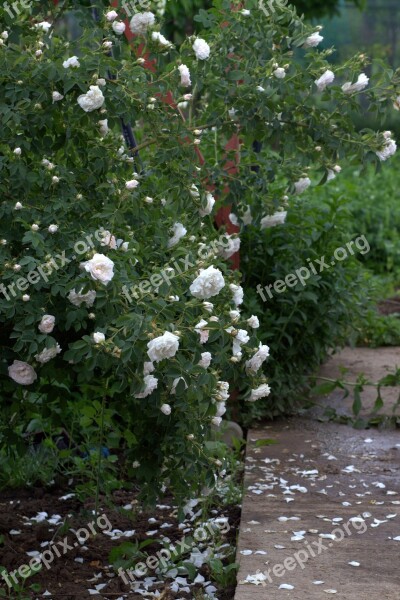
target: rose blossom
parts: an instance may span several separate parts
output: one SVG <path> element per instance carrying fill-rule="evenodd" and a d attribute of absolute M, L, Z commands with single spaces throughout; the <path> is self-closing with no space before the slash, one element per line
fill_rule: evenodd
<path fill-rule="evenodd" d="M 8 373 L 10 378 L 21 385 L 30 385 L 37 379 L 37 375 L 33 368 L 27 363 L 18 360 L 14 360 L 13 364 L 8 367 Z"/>
<path fill-rule="evenodd" d="M 74 288 L 69 292 L 68 299 L 74 306 L 81 306 L 84 302 L 88 308 L 92 307 L 94 303 L 96 296 L 96 290 L 91 290 L 84 294 L 82 294 L 82 288 L 78 293 Z"/>
<path fill-rule="evenodd" d="M 205 60 L 209 58 L 210 54 L 210 47 L 207 42 L 203 39 L 201 38 L 197 38 L 194 42 L 192 47 L 195 53 L 197 59 L 201 60 Z"/>
<path fill-rule="evenodd" d="M 136 13 L 132 18 L 130 22 L 130 28 L 133 33 L 142 35 L 146 33 L 148 29 L 154 25 L 155 21 L 155 16 L 151 11 L 147 11 L 142 13 Z"/>
<path fill-rule="evenodd" d="M 40 323 L 38 327 L 39 331 L 44 334 L 48 334 L 52 332 L 54 328 L 55 324 L 55 318 L 53 315 L 49 315 L 45 314 L 42 318 Z"/>
<path fill-rule="evenodd" d="M 212 356 L 210 352 L 203 352 L 201 355 L 201 359 L 198 363 L 199 366 L 205 369 L 207 369 L 210 365 L 212 360 Z"/>
<path fill-rule="evenodd" d="M 185 65 L 181 63 L 178 68 L 181 78 L 181 85 L 184 87 L 189 87 L 191 84 L 191 80 L 189 68 Z"/>
<path fill-rule="evenodd" d="M 106 285 L 111 281 L 114 275 L 113 269 L 115 264 L 106 255 L 96 253 L 90 261 L 83 263 L 85 270 L 91 275 L 92 279 L 97 280 Z"/>
<path fill-rule="evenodd" d="M 90 86 L 90 90 L 85 94 L 79 96 L 77 101 L 81 108 L 86 112 L 91 112 L 95 110 L 100 108 L 104 103 L 105 99 L 103 94 L 101 90 L 98 86 Z"/>
<path fill-rule="evenodd" d="M 260 224 L 262 230 L 268 228 L 284 224 L 287 215 L 287 211 L 280 211 L 282 212 L 277 212 L 272 215 L 268 215 L 262 218 Z"/>
<path fill-rule="evenodd" d="M 55 356 L 61 352 L 61 348 L 58 343 L 56 346 L 50 348 L 46 348 L 42 350 L 39 354 L 35 355 L 35 359 L 42 364 L 44 364 L 48 362 L 54 358 Z"/>
<path fill-rule="evenodd" d="M 157 388 L 158 384 L 158 379 L 153 376 L 149 374 L 144 377 L 144 381 L 145 387 L 144 391 L 139 393 L 135 394 L 135 398 L 139 398 L 143 399 L 152 394 L 153 391 Z"/>
<path fill-rule="evenodd" d="M 264 361 L 268 358 L 270 348 L 266 345 L 262 345 L 260 341 L 259 348 L 252 358 L 246 361 L 246 368 L 249 373 L 254 374 L 259 370 Z"/>
<path fill-rule="evenodd" d="M 318 89 L 318 91 L 324 91 L 328 85 L 329 85 L 334 82 L 335 77 L 334 73 L 330 70 L 326 70 L 320 78 L 315 81 L 315 83 Z"/>
<path fill-rule="evenodd" d="M 206 195 L 206 206 L 199 209 L 199 213 L 201 217 L 207 216 L 207 215 L 211 214 L 212 211 L 215 203 L 215 199 L 212 194 L 208 192 Z"/>
<path fill-rule="evenodd" d="M 271 390 L 270 386 L 266 384 L 262 384 L 257 388 L 253 390 L 251 390 L 251 394 L 249 398 L 247 398 L 247 401 L 252 402 L 254 402 L 260 399 L 269 395 L 271 391 Z"/>
<path fill-rule="evenodd" d="M 172 333 L 167 331 L 163 335 L 156 338 L 150 341 L 147 345 L 148 349 L 147 353 L 149 357 L 152 362 L 159 362 L 165 359 L 174 357 L 179 348 L 179 337 Z"/>
<path fill-rule="evenodd" d="M 213 266 L 211 266 L 206 269 L 201 271 L 198 277 L 193 282 L 190 287 L 190 291 L 193 296 L 205 300 L 210 298 L 219 294 L 219 293 L 225 285 L 225 282 L 221 271 Z"/>
<path fill-rule="evenodd" d="M 304 50 L 305 49 L 317 47 L 323 40 L 324 38 L 318 33 L 320 32 L 315 32 L 307 38 L 303 45 Z"/>
<path fill-rule="evenodd" d="M 294 183 L 295 190 L 297 194 L 301 194 L 302 193 L 311 185 L 311 179 L 307 177 L 303 177 L 298 180 L 298 181 Z"/>

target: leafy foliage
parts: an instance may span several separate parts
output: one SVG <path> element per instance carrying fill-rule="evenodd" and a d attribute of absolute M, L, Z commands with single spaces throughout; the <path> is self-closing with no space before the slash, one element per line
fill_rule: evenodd
<path fill-rule="evenodd" d="M 279 5 L 268 22 L 255 0 L 248 0 L 249 14 L 237 2 L 215 0 L 212 10 L 201 12 L 198 21 L 208 42 L 188 37 L 178 50 L 160 35 L 158 21 L 129 45 L 121 34 L 121 24 L 106 17 L 109 2 L 63 1 L 56 6 L 34 3 L 14 21 L 2 7 L 1 83 L 4 93 L 0 99 L 0 253 L 2 285 L 0 298 L 1 332 L 0 392 L 1 404 L 0 444 L 24 453 L 26 433 L 44 432 L 48 439 L 63 428 L 68 434 L 67 458 L 79 469 L 93 468 L 98 493 L 101 469 L 111 474 L 121 453 L 127 461 L 126 478 L 140 484 L 148 500 L 154 501 L 167 484 L 181 500 L 214 482 L 215 461 L 204 449 L 212 421 L 217 424 L 225 408 L 227 381 L 246 401 L 268 392 L 265 373 L 246 368 L 246 362 L 256 351 L 260 340 L 237 309 L 241 303 L 240 273 L 231 270 L 227 259 L 237 245 L 236 236 L 221 238 L 210 214 L 210 191 L 236 213 L 240 228 L 252 214 L 253 228 L 272 212 L 290 205 L 300 183 L 308 182 L 308 175 L 324 183 L 339 161 L 350 160 L 378 165 L 378 153 L 387 148 L 388 138 L 371 130 L 356 131 L 347 112 L 358 107 L 358 91 L 347 95 L 337 83 L 351 82 L 365 65 L 365 57 L 360 55 L 335 68 L 336 82 L 328 86 L 314 83 L 328 70 L 330 52 L 302 47 L 314 31 L 290 8 Z M 382 68 L 364 99 L 370 111 L 383 116 L 399 94 L 399 74 Z M 334 227 L 312 231 L 317 219 L 294 201 L 292 241 L 304 230 L 309 247 L 319 240 L 332 248 Z M 278 367 L 300 332 L 305 315 L 301 312 L 294 332 L 283 329 L 277 334 L 274 361 Z M 201 269 L 218 268 L 219 286 L 213 281 L 211 295 L 190 290 Z M 338 305 L 332 315 L 339 323 L 348 306 L 338 295 L 348 291 L 347 271 L 336 275 Z M 121 123 L 135 123 L 136 148 L 128 150 L 121 141 Z M 73 18 L 79 34 L 65 42 L 65 23 Z M 191 96 L 178 68 L 187 64 L 192 79 Z M 277 273 L 292 267 L 295 243 L 286 261 L 275 265 Z M 44 315 L 55 317 L 55 329 L 41 330 Z M 301 295 L 308 306 L 317 305 L 310 287 Z M 210 368 L 199 364 L 204 349 L 213 355 Z M 261 263 L 265 250 L 261 239 L 254 250 Z M 149 348 L 155 340 L 164 347 L 152 356 Z M 322 329 L 312 321 L 309 334 L 319 335 Z M 336 331 L 333 323 L 325 336 L 330 339 Z M 327 296 L 333 285 L 321 283 Z M 22 369 L 20 382 L 12 369 Z M 90 294 L 85 303 L 76 294 Z M 112 453 L 103 459 L 103 445 Z M 268 327 L 260 336 L 270 340 Z M 172 343 L 167 352 L 164 333 Z M 110 486 L 119 485 L 110 475 Z"/>

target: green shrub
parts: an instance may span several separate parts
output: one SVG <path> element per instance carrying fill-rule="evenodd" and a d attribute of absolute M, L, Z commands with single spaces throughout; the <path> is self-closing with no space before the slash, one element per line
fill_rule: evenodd
<path fill-rule="evenodd" d="M 260 317 L 262 342 L 270 346 L 271 357 L 267 363 L 272 392 L 268 400 L 250 408 L 244 407 L 247 422 L 250 418 L 271 417 L 290 412 L 302 403 L 302 390 L 307 383 L 307 375 L 313 373 L 334 347 L 346 342 L 352 322 L 363 314 L 368 295 L 365 274 L 358 260 L 359 252 L 332 266 L 331 259 L 337 247 L 346 249 L 346 244 L 357 236 L 358 230 L 351 232 L 351 216 L 344 200 L 333 198 L 329 201 L 321 201 L 317 193 L 309 199 L 297 202 L 291 209 L 284 225 L 262 231 L 250 226 L 242 237 L 244 252 L 243 266 L 246 294 L 246 307 L 249 312 L 256 311 Z M 269 298 L 267 291 L 262 289 L 266 302 L 257 290 L 257 286 L 268 286 L 303 267 L 310 269 L 310 277 L 304 286 L 299 282 L 296 286 L 280 293 L 270 290 L 273 297 Z M 317 263 L 324 256 L 329 269 Z M 310 265 L 311 260 L 319 274 L 313 274 Z"/>

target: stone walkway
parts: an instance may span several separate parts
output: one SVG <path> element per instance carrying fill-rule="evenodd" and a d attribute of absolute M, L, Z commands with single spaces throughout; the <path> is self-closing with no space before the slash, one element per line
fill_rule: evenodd
<path fill-rule="evenodd" d="M 246 462 L 245 490 L 238 550 L 239 573 L 235 600 L 273 600 L 277 599 L 322 600 L 331 596 L 345 600 L 400 600 L 400 431 L 355 430 L 349 426 L 318 422 L 311 417 L 297 418 L 249 432 Z M 275 444 L 263 446 L 261 440 L 273 439 Z"/>

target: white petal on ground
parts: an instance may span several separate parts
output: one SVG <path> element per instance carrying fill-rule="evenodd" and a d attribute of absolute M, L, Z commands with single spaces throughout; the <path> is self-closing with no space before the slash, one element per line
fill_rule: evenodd
<path fill-rule="evenodd" d="M 360 565 L 360 563 L 356 561 L 350 561 L 348 564 L 351 566 L 355 567 L 359 567 Z"/>
<path fill-rule="evenodd" d="M 295 587 L 289 584 L 281 584 L 278 589 L 289 590 L 293 590 L 294 588 Z"/>

